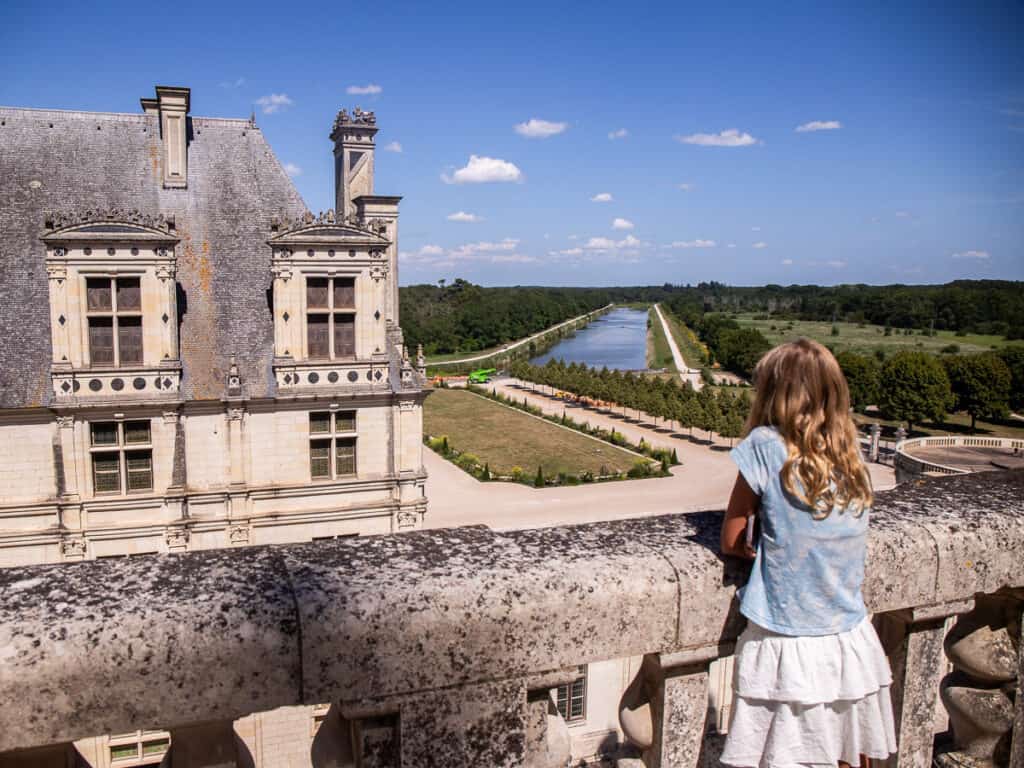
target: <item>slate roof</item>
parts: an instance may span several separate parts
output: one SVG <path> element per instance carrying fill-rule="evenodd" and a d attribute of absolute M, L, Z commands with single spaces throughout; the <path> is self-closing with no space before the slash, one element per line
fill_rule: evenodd
<path fill-rule="evenodd" d="M 176 224 L 178 281 L 187 300 L 180 333 L 183 379 L 182 392 L 185 399 L 217 399 L 223 396 L 230 355 L 235 354 L 247 393 L 252 397 L 271 396 L 274 388 L 271 369 L 273 330 L 267 292 L 271 285 L 269 236 L 272 217 L 300 217 L 307 208 L 259 129 L 246 120 L 190 118 L 187 189 L 163 189 L 161 178 L 161 143 L 156 115 L 96 113 L 0 107 L 0 408 L 43 406 L 51 403 L 49 380 L 51 342 L 44 244 L 40 241 L 46 212 L 118 207 L 150 214 L 174 214 Z"/>

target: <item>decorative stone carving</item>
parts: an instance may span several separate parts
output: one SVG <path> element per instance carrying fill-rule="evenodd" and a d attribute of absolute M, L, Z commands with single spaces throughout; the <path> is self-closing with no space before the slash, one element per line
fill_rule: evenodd
<path fill-rule="evenodd" d="M 165 531 L 165 539 L 170 549 L 182 549 L 187 548 L 190 535 L 188 528 L 170 528 Z"/>
<path fill-rule="evenodd" d="M 248 545 L 250 539 L 250 530 L 248 526 L 244 525 L 236 525 L 228 528 L 228 535 L 230 544 L 234 546 Z"/>
<path fill-rule="evenodd" d="M 422 344 L 417 344 L 416 363 L 417 372 L 422 376 L 426 376 L 426 363 Z"/>
<path fill-rule="evenodd" d="M 179 412 L 175 410 L 169 411 L 164 411 L 162 415 L 164 424 L 174 424 L 178 422 L 179 418 Z"/>
<path fill-rule="evenodd" d="M 241 421 L 244 417 L 245 413 L 245 409 L 240 407 L 232 407 L 227 409 L 227 417 L 228 421 Z"/>
<path fill-rule="evenodd" d="M 417 516 L 415 512 L 408 510 L 399 510 L 396 516 L 397 526 L 400 529 L 412 528 L 416 526 L 417 522 Z"/>
<path fill-rule="evenodd" d="M 347 109 L 341 109 L 337 114 L 332 127 L 332 133 L 345 126 L 368 126 L 372 127 L 376 126 L 376 119 L 374 111 L 364 111 L 357 105 L 350 116 Z"/>
<path fill-rule="evenodd" d="M 86 556 L 87 544 L 84 538 L 68 538 L 61 541 L 61 548 L 62 554 L 65 559 L 82 559 Z"/>
<path fill-rule="evenodd" d="M 155 216 L 143 213 L 136 209 L 125 209 L 117 207 L 111 207 L 102 209 L 86 209 L 81 211 L 61 212 L 49 212 L 45 214 L 44 225 L 47 230 L 54 231 L 81 224 L 107 222 L 129 223 L 170 233 L 175 229 L 175 220 L 173 215 L 166 216 L 162 213 Z"/>
<path fill-rule="evenodd" d="M 370 276 L 376 283 L 387 278 L 387 268 L 382 264 L 374 264 L 369 271 Z"/>
<path fill-rule="evenodd" d="M 176 271 L 174 264 L 159 264 L 156 268 L 156 275 L 160 280 L 164 282 L 175 279 Z"/>
<path fill-rule="evenodd" d="M 333 209 L 329 209 L 325 212 L 321 211 L 316 215 L 309 211 L 297 218 L 273 216 L 271 223 L 271 230 L 275 237 L 294 232 L 312 226 L 347 226 L 374 235 L 383 236 L 387 228 L 387 220 L 376 218 L 367 222 L 363 220 L 354 212 L 346 216 L 338 215 Z M 286 255 L 292 255 L 290 251 Z"/>
<path fill-rule="evenodd" d="M 951 727 L 958 752 L 940 757 L 939 764 L 1008 767 L 1010 763 L 1010 745 L 1014 714 L 1014 694 L 1017 682 L 1021 614 L 1024 600 L 1007 594 L 977 596 L 975 609 L 959 617 L 944 642 L 945 651 L 955 670 L 941 682 L 940 695 L 950 717 Z"/>
<path fill-rule="evenodd" d="M 73 428 L 74 424 L 74 415 L 59 415 L 55 417 L 58 428 L 67 429 Z"/>
<path fill-rule="evenodd" d="M 46 269 L 48 279 L 61 281 L 67 278 L 67 268 L 65 264 L 47 264 Z M 54 249 L 54 255 L 59 256 L 63 256 L 63 249 Z M 61 253 L 57 253 L 57 251 L 61 251 Z"/>
<path fill-rule="evenodd" d="M 227 391 L 229 397 L 239 397 L 242 393 L 242 382 L 235 356 L 233 354 L 230 359 L 229 371 L 227 378 Z"/>

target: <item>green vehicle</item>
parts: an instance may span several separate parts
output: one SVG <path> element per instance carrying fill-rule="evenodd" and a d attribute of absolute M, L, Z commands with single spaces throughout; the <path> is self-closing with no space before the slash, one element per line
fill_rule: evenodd
<path fill-rule="evenodd" d="M 487 369 L 479 369 L 471 372 L 468 377 L 469 383 L 478 384 L 484 384 L 488 383 L 493 375 L 497 373 L 497 370 L 493 368 Z"/>

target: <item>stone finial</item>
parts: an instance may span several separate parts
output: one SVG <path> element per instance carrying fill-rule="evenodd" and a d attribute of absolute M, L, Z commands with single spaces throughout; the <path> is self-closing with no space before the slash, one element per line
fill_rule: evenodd
<path fill-rule="evenodd" d="M 426 367 L 426 363 L 422 344 L 418 344 L 416 354 L 416 366 L 421 375 L 425 375 Z"/>
<path fill-rule="evenodd" d="M 135 208 L 129 209 L 116 206 L 110 206 L 103 208 L 90 208 L 74 211 L 52 211 L 44 213 L 44 228 L 49 231 L 55 231 L 76 225 L 112 222 L 124 224 L 133 224 L 170 233 L 176 229 L 174 214 L 166 215 L 162 213 L 155 215 L 144 213 Z"/>

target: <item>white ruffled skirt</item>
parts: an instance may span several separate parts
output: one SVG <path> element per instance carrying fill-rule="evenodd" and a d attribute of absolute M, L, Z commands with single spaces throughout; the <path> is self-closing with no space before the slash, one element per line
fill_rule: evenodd
<path fill-rule="evenodd" d="M 897 750 L 890 692 L 892 678 L 889 664 L 870 620 L 866 618 L 850 631 L 832 635 L 799 637 L 776 634 L 750 622 L 739 638 L 736 650 L 734 682 L 735 699 L 721 763 L 746 768 L 796 768 L 806 766 L 836 766 L 839 760 L 858 767 L 861 755 L 882 760 Z"/>

